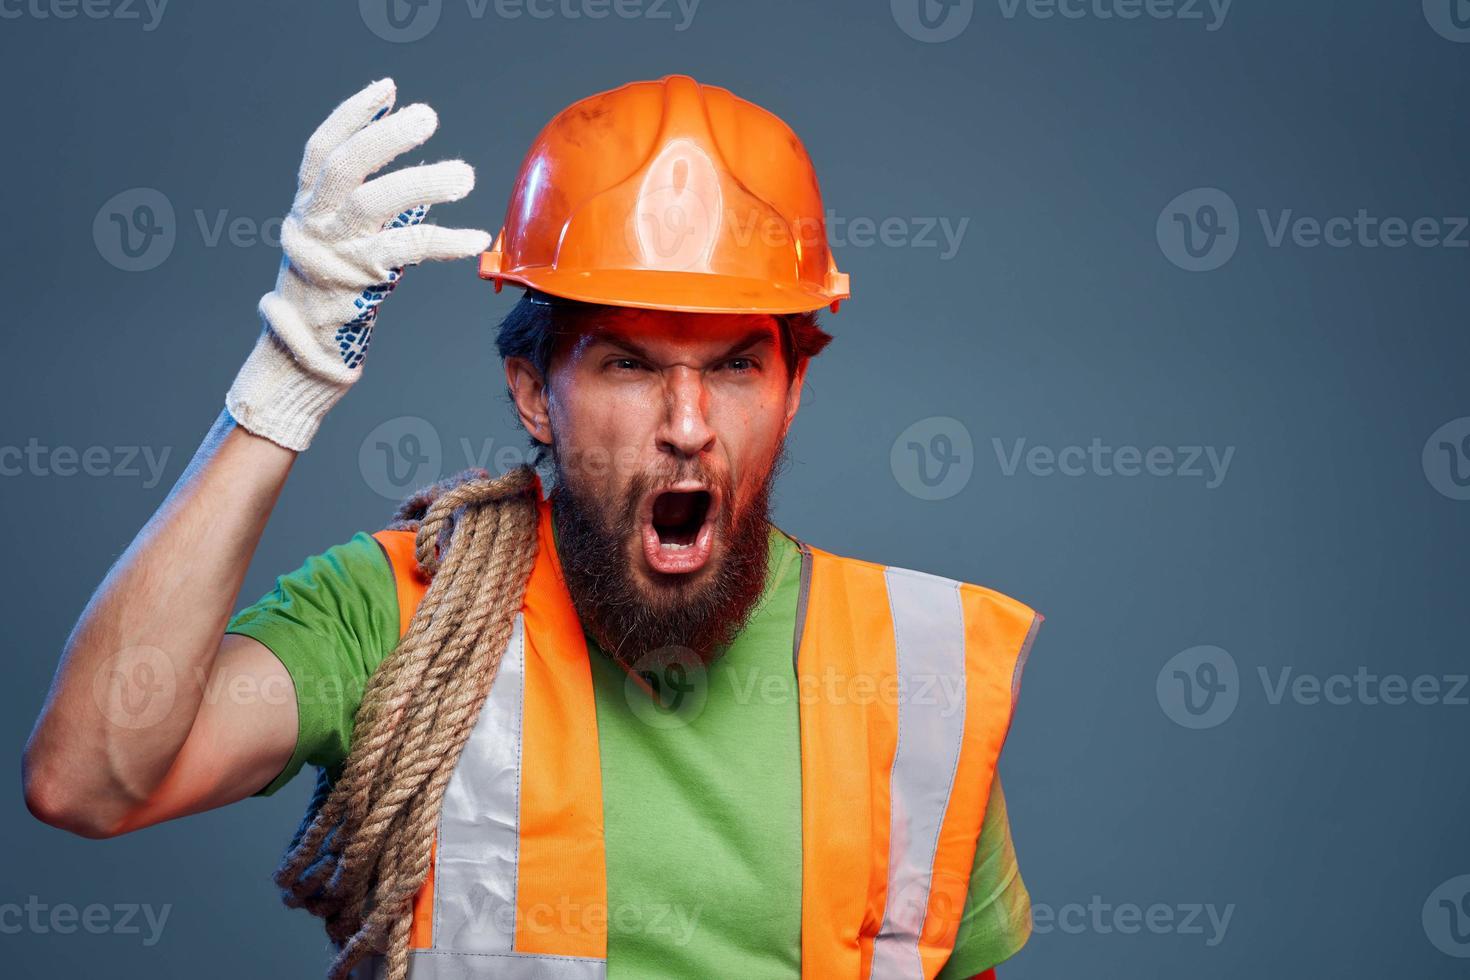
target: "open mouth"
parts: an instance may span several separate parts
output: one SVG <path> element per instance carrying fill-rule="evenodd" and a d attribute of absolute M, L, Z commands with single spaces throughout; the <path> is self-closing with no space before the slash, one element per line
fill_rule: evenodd
<path fill-rule="evenodd" d="M 708 561 L 712 550 L 713 531 L 716 501 L 712 493 L 704 488 L 668 489 L 653 494 L 644 528 L 644 552 L 649 565 L 654 571 L 669 574 L 686 574 L 702 568 Z"/>

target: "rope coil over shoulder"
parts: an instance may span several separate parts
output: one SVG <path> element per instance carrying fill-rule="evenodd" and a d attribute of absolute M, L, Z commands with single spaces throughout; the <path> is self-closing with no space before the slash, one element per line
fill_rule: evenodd
<path fill-rule="evenodd" d="M 327 973 L 329 980 L 342 980 L 368 955 L 385 954 L 388 980 L 403 980 L 407 972 L 412 900 L 426 878 L 443 795 L 490 689 L 522 602 L 537 549 L 538 484 L 533 469 L 523 466 L 495 479 L 483 470 L 470 470 L 418 491 L 402 504 L 389 528 L 414 531 L 417 563 L 431 582 L 399 644 L 370 677 L 355 719 L 351 751 L 336 780 L 323 770 L 305 816 L 274 877 L 286 903 L 321 917 L 338 954 Z"/>

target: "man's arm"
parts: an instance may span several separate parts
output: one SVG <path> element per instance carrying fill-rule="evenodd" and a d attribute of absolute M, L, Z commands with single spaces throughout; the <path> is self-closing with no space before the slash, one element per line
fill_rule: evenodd
<path fill-rule="evenodd" d="M 956 980 L 992 977 L 997 965 L 1006 961 L 1023 947 L 1031 931 L 1030 900 L 1018 868 L 1001 780 L 997 775 L 992 784 L 965 899 L 950 959 L 938 974 L 939 980 Z"/>
<path fill-rule="evenodd" d="M 248 432 L 222 413 L 165 502 L 106 576 L 69 637 L 52 688 L 25 751 L 23 770 L 27 805 L 44 822 L 90 837 L 104 837 L 244 798 L 266 784 L 288 760 L 296 741 L 296 706 L 286 669 L 264 646 L 243 636 L 222 636 L 246 571 L 296 454 Z M 242 698 L 203 695 L 230 691 L 232 687 L 276 695 Z"/>
<path fill-rule="evenodd" d="M 245 572 L 297 452 L 306 449 L 327 413 L 359 377 L 380 303 L 395 289 L 403 268 L 428 259 L 453 260 L 477 254 L 490 244 L 487 232 L 422 223 L 430 205 L 462 199 L 473 188 L 473 170 L 461 160 L 422 164 L 368 179 L 395 158 L 426 141 L 438 125 L 434 110 L 419 103 L 391 113 L 397 91 L 391 79 L 381 79 L 340 104 L 307 141 L 294 202 L 282 225 L 283 257 L 275 288 L 260 301 L 261 332 L 225 398 L 226 406 L 176 487 L 104 580 L 67 641 L 58 673 L 22 758 L 27 805 L 41 820 L 86 836 L 104 837 L 237 800 L 264 787 L 289 762 L 297 737 L 297 706 L 289 672 L 260 641 L 224 632 Z"/>

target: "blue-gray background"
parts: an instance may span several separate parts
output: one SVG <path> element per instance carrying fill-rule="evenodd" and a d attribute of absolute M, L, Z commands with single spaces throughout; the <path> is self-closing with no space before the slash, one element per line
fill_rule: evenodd
<path fill-rule="evenodd" d="M 772 108 L 805 138 L 835 216 L 889 224 L 886 242 L 850 226 L 833 237 L 856 296 L 828 325 L 838 339 L 812 371 L 776 513 L 784 527 L 825 548 L 993 585 L 1046 612 L 1002 769 L 1022 868 L 1037 907 L 1052 914 L 1005 977 L 1463 977 L 1470 957 L 1467 818 L 1466 691 L 1449 698 L 1466 668 L 1470 420 L 1466 311 L 1470 61 L 1465 0 L 1306 4 L 1237 0 L 1222 19 L 1204 3 L 1076 5 L 1077 18 L 998 0 L 927 9 L 941 40 L 925 40 L 912 0 L 816 3 L 704 0 L 693 10 L 646 0 L 592 20 L 585 0 L 562 0 L 547 18 L 462 0 L 428 4 L 397 41 L 377 3 L 142 4 L 2 0 L 0 10 L 6 212 L 0 444 L 32 453 L 0 455 L 9 544 L 0 577 L 10 678 L 0 695 L 0 741 L 17 760 L 67 632 L 91 590 L 178 477 L 257 332 L 254 303 L 272 283 L 280 254 L 253 233 L 288 208 L 303 139 L 332 105 L 374 77 L 395 76 L 402 103 L 427 100 L 443 120 L 423 159 L 463 156 L 479 171 L 475 195 L 434 215 L 440 222 L 497 228 L 517 164 L 540 125 L 568 102 L 628 80 L 684 71 Z M 0 958 L 5 976 L 314 976 L 326 958 L 316 921 L 280 907 L 268 878 L 309 791 L 305 778 L 278 795 L 108 842 L 79 841 L 29 818 L 15 777 L 0 797 L 0 906 L 170 905 L 162 935 L 65 933 L 0 914 Z M 243 603 L 305 557 L 384 519 L 384 479 L 415 483 L 521 439 L 504 404 L 490 329 L 514 299 L 477 281 L 469 263 L 412 270 L 382 316 L 366 374 L 297 466 L 248 575 Z M 1023 453 L 1092 445 L 1210 449 L 1230 460 L 1224 476 L 1124 475 L 1072 453 L 1067 474 Z M 1392 249 L 1354 230 L 1342 248 L 1270 239 L 1279 220 L 1358 215 L 1434 220 L 1416 241 Z M 1332 704 L 1273 691 L 1284 669 L 1321 680 L 1363 672 L 1440 678 L 1435 704 L 1383 704 L 1368 681 Z M 172 210 L 173 245 L 130 272 L 111 214 L 130 221 L 140 187 L 159 191 Z M 374 447 L 424 430 L 440 438 L 440 454 L 413 472 L 386 473 Z M 1225 231 L 1197 272 L 1169 231 L 1219 215 Z M 95 475 L 69 472 L 66 451 L 98 446 Z M 1167 906 L 1172 924 L 1140 928 L 1129 906 Z M 169 454 L 158 483 L 125 447 Z M 1192 905 L 1231 914 L 1223 936 L 1205 914 L 1181 929 Z M 1225 688 L 1203 699 L 1201 656 Z"/>

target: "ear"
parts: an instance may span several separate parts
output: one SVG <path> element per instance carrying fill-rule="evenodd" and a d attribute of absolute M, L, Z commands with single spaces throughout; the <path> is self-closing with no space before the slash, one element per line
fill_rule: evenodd
<path fill-rule="evenodd" d="M 809 359 L 803 358 L 799 362 L 788 386 L 782 434 L 783 439 L 788 432 L 800 405 L 801 395 Z"/>
<path fill-rule="evenodd" d="M 504 366 L 508 388 L 522 425 L 535 441 L 550 445 L 553 441 L 549 417 L 548 405 L 549 393 L 545 380 L 530 362 L 523 358 L 511 357 L 506 359 Z"/>

